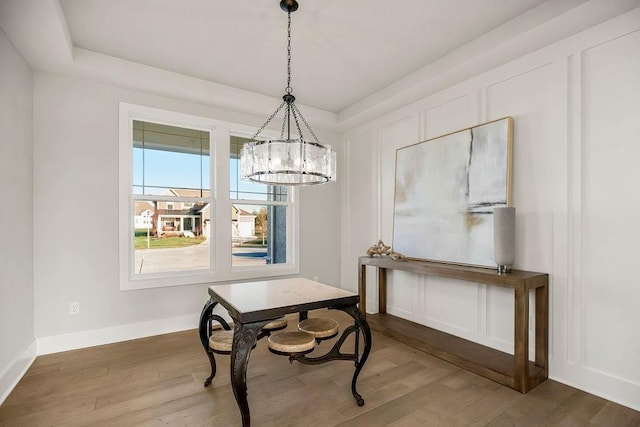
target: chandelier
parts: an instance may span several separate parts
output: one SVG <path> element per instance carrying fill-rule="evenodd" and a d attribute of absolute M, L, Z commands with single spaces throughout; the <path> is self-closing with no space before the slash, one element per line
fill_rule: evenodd
<path fill-rule="evenodd" d="M 244 146 L 241 151 L 241 175 L 243 180 L 266 184 L 290 186 L 320 184 L 336 180 L 336 154 L 329 145 L 322 145 L 296 105 L 291 85 L 291 13 L 298 9 L 298 4 L 296 0 L 280 0 L 280 8 L 287 13 L 288 18 L 287 35 L 287 85 L 282 103 Z M 283 116 L 281 131 L 279 139 L 270 139 L 264 140 L 258 139 L 259 135 L 271 121 L 282 112 Z M 306 139 L 299 122 L 304 125 L 312 140 Z M 295 125 L 293 139 L 292 136 L 292 120 Z"/>

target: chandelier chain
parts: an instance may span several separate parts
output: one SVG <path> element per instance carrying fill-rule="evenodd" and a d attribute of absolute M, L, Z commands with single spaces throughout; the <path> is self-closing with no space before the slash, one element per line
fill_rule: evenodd
<path fill-rule="evenodd" d="M 316 143 L 320 144 L 320 143 L 315 133 L 299 110 L 296 104 L 293 105 L 294 110 L 298 113 L 304 124 L 309 131 L 313 137 Z"/>
<path fill-rule="evenodd" d="M 293 114 L 294 119 L 299 135 L 301 141 L 304 141 L 304 139 L 299 122 L 298 117 L 299 111 L 295 105 L 292 106 L 291 111 Z M 298 114 L 295 113 L 297 112 Z"/>
<path fill-rule="evenodd" d="M 285 109 L 285 112 L 283 116 L 281 131 L 280 135 L 280 139 L 284 139 L 285 129 L 287 123 L 288 109 L 289 111 L 288 107 L 286 111 Z"/>
<path fill-rule="evenodd" d="M 280 105 L 263 124 L 253 136 L 250 141 L 255 141 L 257 137 L 266 127 L 270 122 L 282 109 L 286 103 L 284 100 Z"/>
<path fill-rule="evenodd" d="M 288 15 L 287 40 L 287 81 L 286 94 L 292 94 L 291 79 L 291 13 L 289 10 Z"/>

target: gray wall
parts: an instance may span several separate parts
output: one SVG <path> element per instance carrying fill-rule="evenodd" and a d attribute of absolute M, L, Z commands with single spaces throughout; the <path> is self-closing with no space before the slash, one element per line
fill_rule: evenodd
<path fill-rule="evenodd" d="M 250 125 L 260 124 L 266 117 L 254 117 L 225 110 L 82 79 L 77 77 L 37 71 L 34 76 L 34 229 L 36 234 L 34 271 L 36 319 L 35 332 L 38 338 L 187 316 L 198 313 L 207 297 L 206 284 L 121 292 L 119 287 L 118 264 L 118 111 L 119 101 Z M 327 283 L 340 286 L 339 257 L 340 236 L 339 185 L 332 184 L 321 188 L 306 188 L 301 191 L 301 275 L 308 277 L 318 276 Z M 80 315 L 69 316 L 69 301 L 80 301 Z M 325 131 L 318 136 L 324 141 L 336 141 L 337 135 Z"/>
<path fill-rule="evenodd" d="M 0 384 L 8 372 L 24 354 L 34 340 L 33 274 L 33 260 L 32 202 L 33 198 L 32 129 L 33 82 L 31 69 L 13 47 L 2 30 L 0 30 L 0 198 L 2 205 L 0 212 L 0 234 L 2 238 L 0 253 Z M 0 402 L 2 397 L 3 387 L 0 387 Z"/>

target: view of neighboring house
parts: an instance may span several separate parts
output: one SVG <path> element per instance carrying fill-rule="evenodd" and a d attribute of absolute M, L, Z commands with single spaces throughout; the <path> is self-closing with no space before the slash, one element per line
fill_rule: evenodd
<path fill-rule="evenodd" d="M 156 224 L 158 235 L 161 235 L 166 232 L 177 231 L 182 232 L 189 231 L 198 236 L 204 234 L 208 237 L 208 227 L 210 220 L 210 211 L 208 203 L 188 202 L 178 200 L 174 201 L 158 201 L 157 221 Z M 163 195 L 179 197 L 208 197 L 210 193 L 197 190 L 177 189 L 168 189 Z"/>
<path fill-rule="evenodd" d="M 156 231 L 158 236 L 168 232 L 191 232 L 197 236 L 203 235 L 209 238 L 210 212 L 210 207 L 209 203 L 188 202 L 178 200 L 174 201 L 157 201 L 157 207 L 153 201 L 136 201 L 134 223 L 136 229 L 153 229 L 153 216 L 157 214 L 156 225 Z M 239 240 L 255 237 L 255 215 L 232 205 L 232 237 Z M 200 190 L 170 189 L 163 194 L 178 197 L 200 197 Z M 208 198 L 208 191 L 202 195 Z"/>
<path fill-rule="evenodd" d="M 135 229 L 152 229 L 152 218 L 154 210 L 154 204 L 149 201 L 135 201 L 134 225 Z"/>
<path fill-rule="evenodd" d="M 235 239 L 243 239 L 250 238 L 255 236 L 255 220 L 257 216 L 232 205 L 232 237 Z"/>

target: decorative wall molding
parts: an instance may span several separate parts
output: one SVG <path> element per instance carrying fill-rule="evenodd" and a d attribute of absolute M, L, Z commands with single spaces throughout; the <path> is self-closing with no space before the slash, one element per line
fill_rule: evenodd
<path fill-rule="evenodd" d="M 627 221 L 629 231 L 638 227 L 630 215 L 640 209 L 637 199 L 622 196 L 633 192 L 627 181 L 620 183 L 610 177 L 622 174 L 619 166 L 630 163 L 629 157 L 617 159 L 611 150 L 620 150 L 635 159 L 637 146 L 627 135 L 637 135 L 637 122 L 629 118 L 639 89 L 630 71 L 639 62 L 636 53 L 640 48 L 640 7 L 553 44 L 448 87 L 345 132 L 344 137 L 372 129 L 392 136 L 380 137 L 377 187 L 380 225 L 378 235 L 370 235 L 369 240 L 385 239 L 391 217 L 383 213 L 393 201 L 390 159 L 402 135 L 415 134 L 422 140 L 459 128 L 459 122 L 472 121 L 471 125 L 506 115 L 515 115 L 514 197 L 527 209 L 519 210 L 518 238 L 528 241 L 517 249 L 518 268 L 550 272 L 550 377 L 640 411 L 640 368 L 630 359 L 640 348 L 638 341 L 629 338 L 639 334 L 640 314 L 629 305 L 638 299 L 638 290 L 625 262 L 615 271 L 592 261 L 609 236 L 604 228 L 593 229 L 584 217 L 606 218 L 604 203 L 610 199 L 624 207 L 615 221 Z M 435 287 L 419 276 L 399 279 L 393 275 L 388 285 L 388 312 L 510 353 L 513 337 L 498 326 L 510 322 L 504 306 L 513 302 L 491 300 L 496 296 L 479 284 L 474 294 L 477 329 L 468 329 L 462 308 L 452 303 L 447 308 L 460 313 L 459 323 L 428 312 L 427 298 L 440 297 L 449 290 Z M 605 254 L 609 266 L 632 253 L 635 245 L 616 228 L 623 247 Z M 627 179 L 639 180 L 637 169 L 627 165 L 623 169 Z M 593 174 L 604 178 L 610 191 L 601 188 Z M 621 95 L 620 103 L 608 95 L 612 90 Z M 346 210 L 357 213 L 357 207 L 347 201 Z M 402 122 L 401 118 L 417 116 L 415 121 Z M 586 112 L 598 115 L 598 125 Z M 350 239 L 350 230 L 345 228 L 344 240 Z M 346 266 L 355 265 L 357 260 L 345 261 Z M 401 126 L 389 132 L 391 123 Z M 621 183 L 626 190 L 615 189 Z M 619 135 L 616 141 L 608 135 Z"/>

